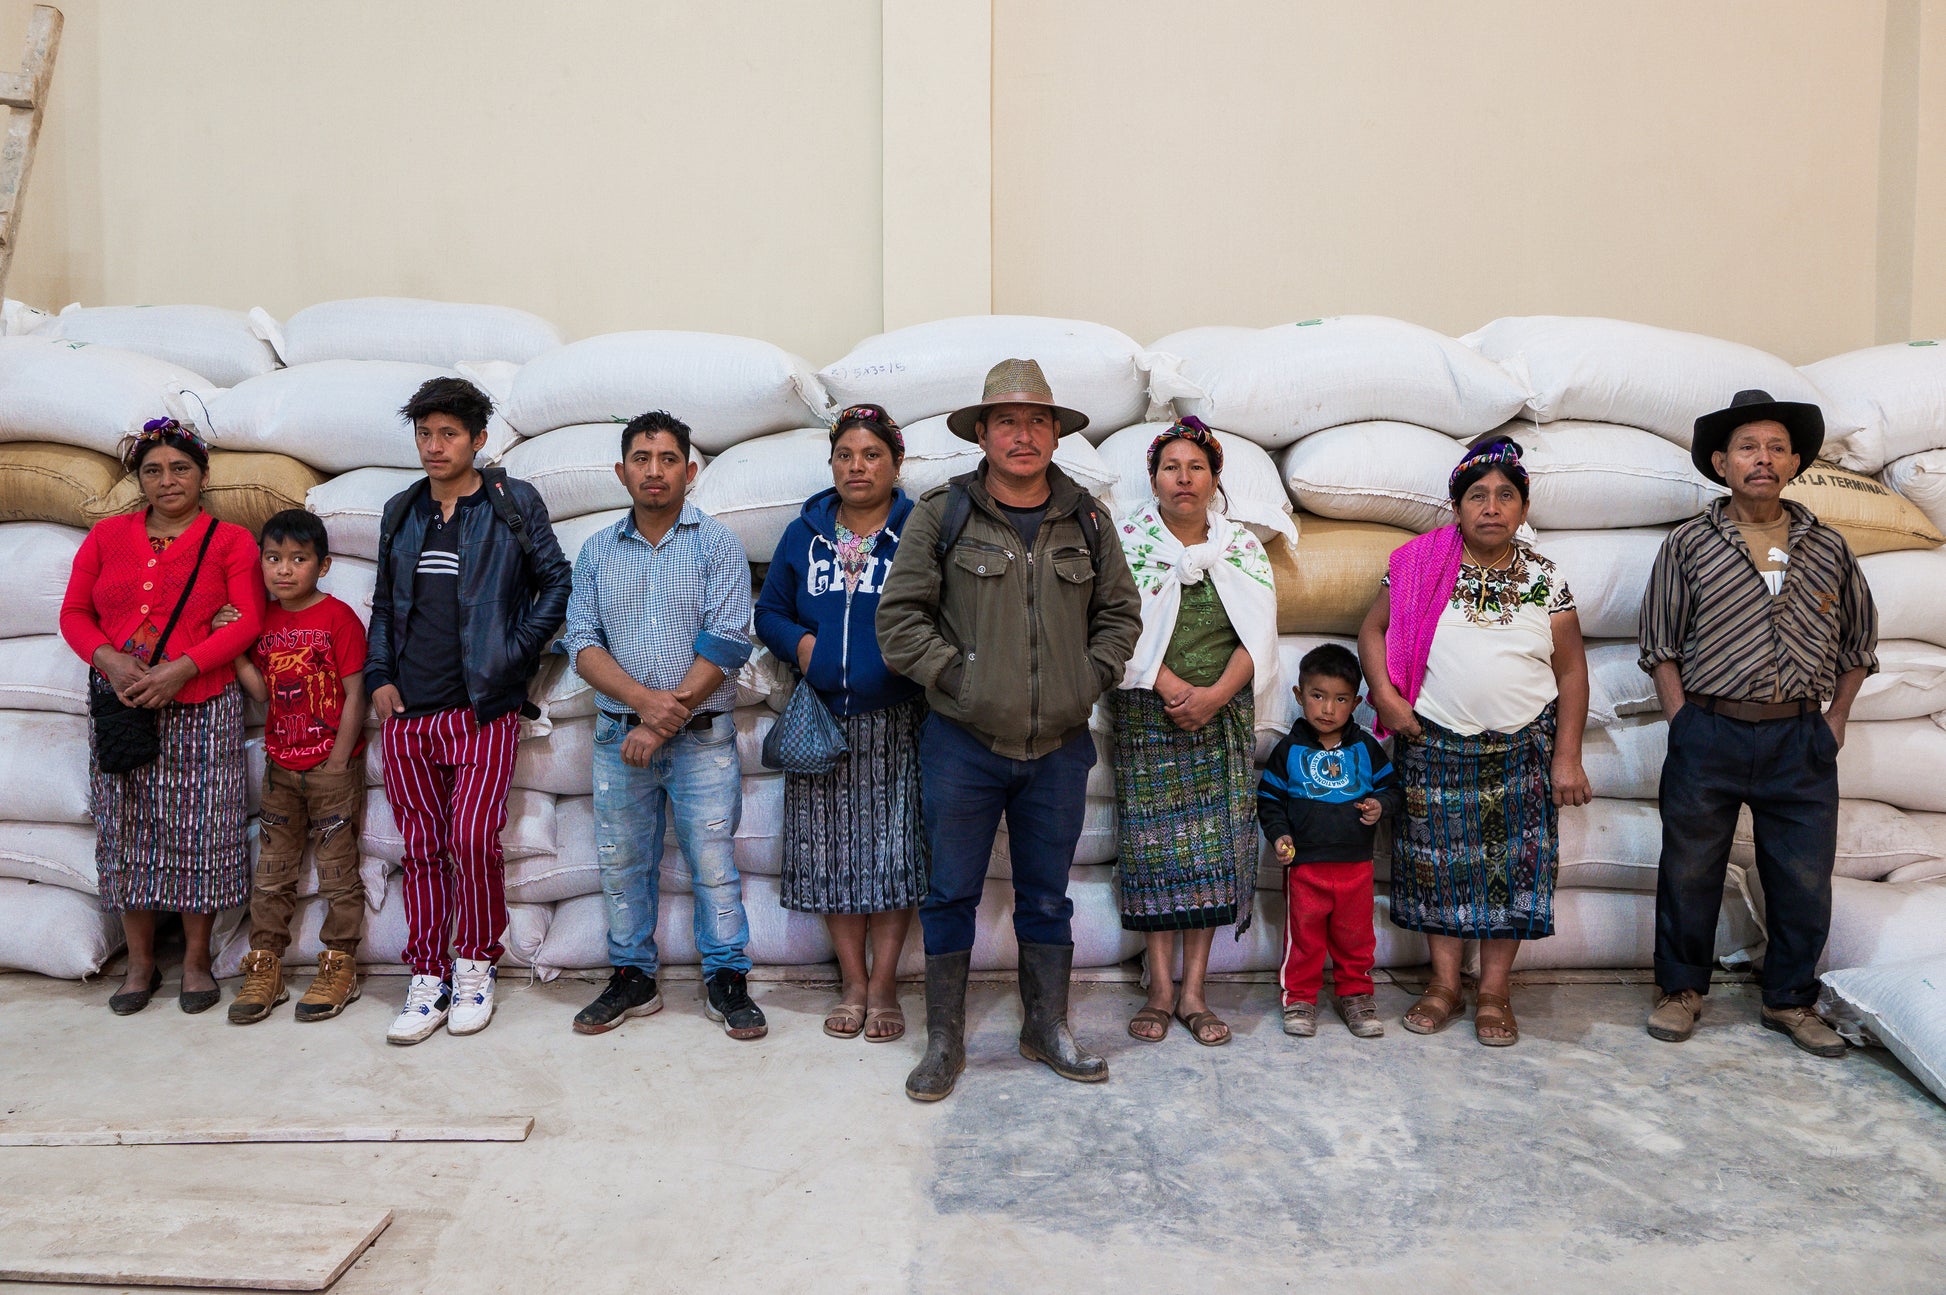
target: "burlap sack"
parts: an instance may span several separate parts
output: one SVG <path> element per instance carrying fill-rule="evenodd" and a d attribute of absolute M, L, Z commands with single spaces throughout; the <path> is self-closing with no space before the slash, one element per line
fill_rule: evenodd
<path fill-rule="evenodd" d="M 1808 507 L 1819 519 L 1840 532 L 1856 555 L 1936 547 L 1946 539 L 1915 504 L 1876 479 L 1819 460 L 1784 488 L 1784 496 Z"/>
<path fill-rule="evenodd" d="M 1305 514 L 1299 518 L 1299 538 L 1295 551 L 1281 538 L 1267 543 L 1278 602 L 1279 634 L 1356 634 L 1378 592 L 1392 550 L 1416 537 L 1414 531 L 1375 523 L 1342 521 Z"/>
<path fill-rule="evenodd" d="M 87 512 L 88 502 L 108 493 L 124 473 L 115 458 L 98 452 L 54 443 L 24 442 L 0 444 L 0 521 L 42 521 L 86 529 L 98 516 Z"/>
<path fill-rule="evenodd" d="M 306 493 L 330 478 L 294 458 L 269 452 L 229 452 L 212 450 L 209 477 L 202 494 L 202 506 L 220 520 L 233 522 L 257 533 L 269 516 L 286 509 L 304 507 Z M 86 504 L 87 520 L 76 524 L 87 525 L 104 517 L 138 509 L 144 504 L 140 488 L 133 476 L 125 476 L 111 489 Z"/>

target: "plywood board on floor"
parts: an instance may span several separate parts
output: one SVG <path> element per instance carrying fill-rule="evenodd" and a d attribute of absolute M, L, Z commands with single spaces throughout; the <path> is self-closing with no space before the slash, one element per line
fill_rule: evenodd
<path fill-rule="evenodd" d="M 63 1146 L 176 1145 L 233 1143 L 426 1142 L 523 1142 L 534 1127 L 532 1116 L 506 1116 L 455 1122 L 411 1124 L 385 1123 L 300 1123 L 278 1122 L 249 1123 L 236 1120 L 183 1119 L 124 1125 L 106 1122 L 21 1119 L 0 1120 L 0 1146 Z"/>
<path fill-rule="evenodd" d="M 119 1203 L 92 1197 L 81 1200 L 0 1198 L 0 1280 L 258 1290 L 320 1291 L 330 1286 L 391 1222 L 391 1211 L 368 1206 L 272 1204 L 260 1201 L 221 1203 L 200 1200 L 147 1198 Z"/>

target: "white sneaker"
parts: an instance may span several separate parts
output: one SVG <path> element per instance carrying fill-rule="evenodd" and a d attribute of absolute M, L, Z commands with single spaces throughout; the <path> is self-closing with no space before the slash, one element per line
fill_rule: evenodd
<path fill-rule="evenodd" d="M 447 1024 L 448 1031 L 455 1035 L 469 1035 L 485 1029 L 494 1013 L 497 969 L 492 962 L 461 959 L 455 961 L 451 1011 Z"/>
<path fill-rule="evenodd" d="M 449 984 L 436 975 L 416 974 L 411 977 L 405 1004 L 387 1032 L 387 1041 L 392 1044 L 409 1045 L 422 1041 L 436 1031 L 447 1019 L 452 1000 L 452 992 Z"/>

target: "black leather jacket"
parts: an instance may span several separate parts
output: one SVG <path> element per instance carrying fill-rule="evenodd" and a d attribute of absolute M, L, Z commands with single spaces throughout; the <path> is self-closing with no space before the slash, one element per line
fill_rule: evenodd
<path fill-rule="evenodd" d="M 464 523 L 459 543 L 461 637 L 466 688 L 478 721 L 483 724 L 521 708 L 544 648 L 564 622 L 573 574 L 552 532 L 545 504 L 530 484 L 508 477 L 508 493 L 523 520 L 535 550 L 530 561 L 515 534 L 490 505 L 459 510 Z M 401 494 L 412 497 L 377 571 L 365 666 L 366 695 L 397 681 L 396 673 L 427 524 L 422 504 L 429 484 L 423 478 Z"/>

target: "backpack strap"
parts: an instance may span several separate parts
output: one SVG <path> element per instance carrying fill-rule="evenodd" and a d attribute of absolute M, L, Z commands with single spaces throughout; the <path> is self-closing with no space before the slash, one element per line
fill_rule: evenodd
<path fill-rule="evenodd" d="M 382 515 L 377 563 L 380 570 L 385 570 L 388 566 L 393 541 L 408 512 L 418 497 L 419 488 L 424 485 L 422 481 L 393 497 L 387 504 Z"/>
<path fill-rule="evenodd" d="M 508 486 L 508 476 L 504 467 L 490 466 L 480 470 L 489 501 L 502 522 L 513 532 L 525 556 L 531 564 L 534 557 L 535 542 L 526 525 L 526 520 L 512 499 Z"/>
<path fill-rule="evenodd" d="M 959 538 L 970 518 L 972 502 L 968 488 L 969 475 L 950 480 L 948 495 L 939 530 L 933 547 L 935 562 L 942 563 Z"/>

